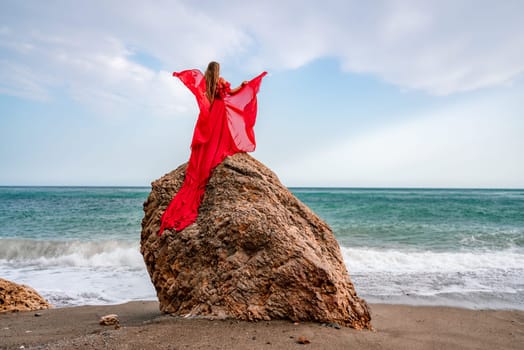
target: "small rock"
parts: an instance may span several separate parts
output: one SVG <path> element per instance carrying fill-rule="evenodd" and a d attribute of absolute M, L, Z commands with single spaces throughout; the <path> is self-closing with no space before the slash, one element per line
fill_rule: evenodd
<path fill-rule="evenodd" d="M 299 344 L 310 344 L 310 343 L 309 339 L 305 338 L 307 337 L 301 336 L 299 337 L 298 338 L 296 342 Z"/>
<path fill-rule="evenodd" d="M 323 323 L 322 326 L 327 327 L 338 329 L 341 329 L 341 326 L 339 324 L 335 323 Z"/>
<path fill-rule="evenodd" d="M 119 325 L 119 322 L 118 315 L 114 314 L 110 314 L 102 317 L 101 318 L 99 322 L 100 325 Z"/>
<path fill-rule="evenodd" d="M 295 322 L 293 323 L 295 326 L 299 325 L 299 322 Z"/>
<path fill-rule="evenodd" d="M 40 313 L 35 313 L 34 315 L 35 317 L 39 317 L 43 315 Z"/>

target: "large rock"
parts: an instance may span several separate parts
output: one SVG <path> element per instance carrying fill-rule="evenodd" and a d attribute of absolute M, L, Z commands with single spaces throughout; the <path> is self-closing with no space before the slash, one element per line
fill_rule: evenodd
<path fill-rule="evenodd" d="M 0 278 L 0 312 L 34 311 L 35 310 L 47 309 L 52 306 L 32 288 L 24 285 L 20 285 Z"/>
<path fill-rule="evenodd" d="M 231 317 L 246 320 L 290 319 L 296 321 L 312 321 L 336 323 L 360 329 L 370 327 L 370 315 L 365 301 L 357 296 L 344 264 L 338 244 L 330 228 L 281 184 L 274 173 L 250 156 L 242 153 L 225 159 L 214 171 L 208 183 L 197 221 L 180 232 L 166 231 L 161 237 L 157 237 L 161 215 L 181 185 L 185 174 L 186 163 L 152 183 L 152 190 L 144 205 L 145 215 L 142 222 L 141 251 L 159 299 L 161 311 L 184 316 Z"/>

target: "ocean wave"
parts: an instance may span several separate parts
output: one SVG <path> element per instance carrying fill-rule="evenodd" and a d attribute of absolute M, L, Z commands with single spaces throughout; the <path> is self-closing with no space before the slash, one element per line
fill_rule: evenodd
<path fill-rule="evenodd" d="M 524 309 L 524 254 L 517 250 L 511 250 L 476 252 L 443 252 L 421 251 L 403 251 L 340 247 L 352 280 L 361 296 L 373 302 L 458 306 L 470 308 Z"/>
<path fill-rule="evenodd" d="M 52 304 L 57 307 L 76 305 L 116 304 L 134 300 L 156 300 L 156 293 L 145 267 L 139 268 L 120 267 L 116 266 L 106 267 L 78 266 L 46 266 L 42 268 L 36 265 L 32 266 L 22 266 L 16 265 L 8 266 L 0 264 L 1 277 L 20 284 L 28 285 L 35 289 Z"/>
<path fill-rule="evenodd" d="M 341 249 L 348 268 L 353 273 L 371 273 L 376 272 L 399 273 L 449 273 L 488 270 L 500 270 L 519 269 L 524 270 L 524 254 L 521 250 L 509 249 L 497 251 L 468 251 L 450 252 L 416 251 L 369 248 L 350 248 L 342 246 Z M 43 267 L 52 266 L 118 267 L 139 268 L 144 268 L 143 260 L 139 250 L 139 243 L 134 241 L 120 240 L 82 241 L 75 240 L 67 241 L 50 241 L 19 239 L 0 239 L 0 263 L 17 265 L 21 266 L 38 265 Z"/>
<path fill-rule="evenodd" d="M 100 267 L 113 267 L 115 266 L 133 268 L 144 268 L 142 256 L 139 252 L 138 243 L 129 241 L 117 240 L 91 241 L 51 241 L 31 240 L 9 239 L 0 239 L 0 263 L 10 265 L 15 265 L 19 267 L 37 265 L 42 267 L 53 266 L 77 266 Z"/>
<path fill-rule="evenodd" d="M 342 252 L 348 268 L 352 273 L 367 273 L 382 272 L 408 274 L 423 273 L 453 273 L 486 270 L 508 270 L 513 269 L 524 270 L 524 253 L 518 250 L 510 249 L 497 251 L 469 252 L 443 252 L 421 251 L 383 250 L 378 249 L 358 248 L 353 248 L 341 247 Z"/>

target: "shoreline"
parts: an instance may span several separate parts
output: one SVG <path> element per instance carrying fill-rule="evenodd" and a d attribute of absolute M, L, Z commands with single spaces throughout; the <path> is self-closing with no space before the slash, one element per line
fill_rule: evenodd
<path fill-rule="evenodd" d="M 221 320 L 175 317 L 160 313 L 157 301 L 134 301 L 123 304 L 95 306 L 79 306 L 56 308 L 47 310 L 0 314 L 0 349 L 19 349 L 22 345 L 26 349 L 162 349 L 292 349 L 304 346 L 308 349 L 430 349 L 438 348 L 455 349 L 473 348 L 486 349 L 518 349 L 524 342 L 524 310 L 478 310 L 441 306 L 423 306 L 384 304 L 370 304 L 374 331 L 359 331 L 344 327 L 337 329 L 310 322 L 296 324 L 285 320 L 250 322 L 231 319 Z M 121 328 L 99 325 L 99 317 L 114 313 L 119 315 Z M 296 343 L 299 337 L 306 337 L 311 343 L 303 345 Z"/>
<path fill-rule="evenodd" d="M 509 311 L 524 312 L 524 305 L 510 306 L 485 307 L 468 301 L 466 298 L 462 299 L 458 299 L 452 302 L 448 300 L 435 300 L 429 301 L 416 295 L 411 295 L 407 297 L 403 296 L 399 296 L 398 298 L 392 298 L 385 300 L 371 296 L 361 295 L 359 292 L 358 296 L 366 301 L 368 305 L 399 306 L 411 307 L 444 308 L 457 309 L 473 311 Z M 85 304 L 70 304 L 60 305 L 52 304 L 53 309 L 64 309 L 84 307 L 110 307 L 124 305 L 130 303 L 136 303 L 140 302 L 147 303 L 157 303 L 157 299 L 147 299 L 123 300 L 112 303 L 102 304 L 89 303 Z M 41 294 L 47 301 L 51 300 L 43 293 Z M 25 285 L 29 285 L 27 282 Z M 495 299 L 495 305 L 497 302 Z"/>

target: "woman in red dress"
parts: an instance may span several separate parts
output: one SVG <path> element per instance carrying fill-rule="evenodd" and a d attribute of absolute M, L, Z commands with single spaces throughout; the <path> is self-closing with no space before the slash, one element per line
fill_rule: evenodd
<path fill-rule="evenodd" d="M 182 186 L 166 209 L 162 217 L 159 235 L 166 229 L 172 229 L 179 231 L 196 221 L 200 204 L 209 178 L 213 169 L 227 157 L 239 152 L 253 152 L 256 146 L 253 128 L 256 120 L 257 108 L 257 102 L 256 95 L 259 89 L 262 79 L 268 73 L 264 72 L 251 80 L 243 82 L 238 88 L 231 89 L 230 84 L 220 77 L 219 73 L 220 65 L 216 62 L 210 62 L 204 76 L 198 69 L 174 72 L 173 76 L 178 77 L 195 96 L 200 111 L 195 128 L 191 145 L 191 154 Z"/>

